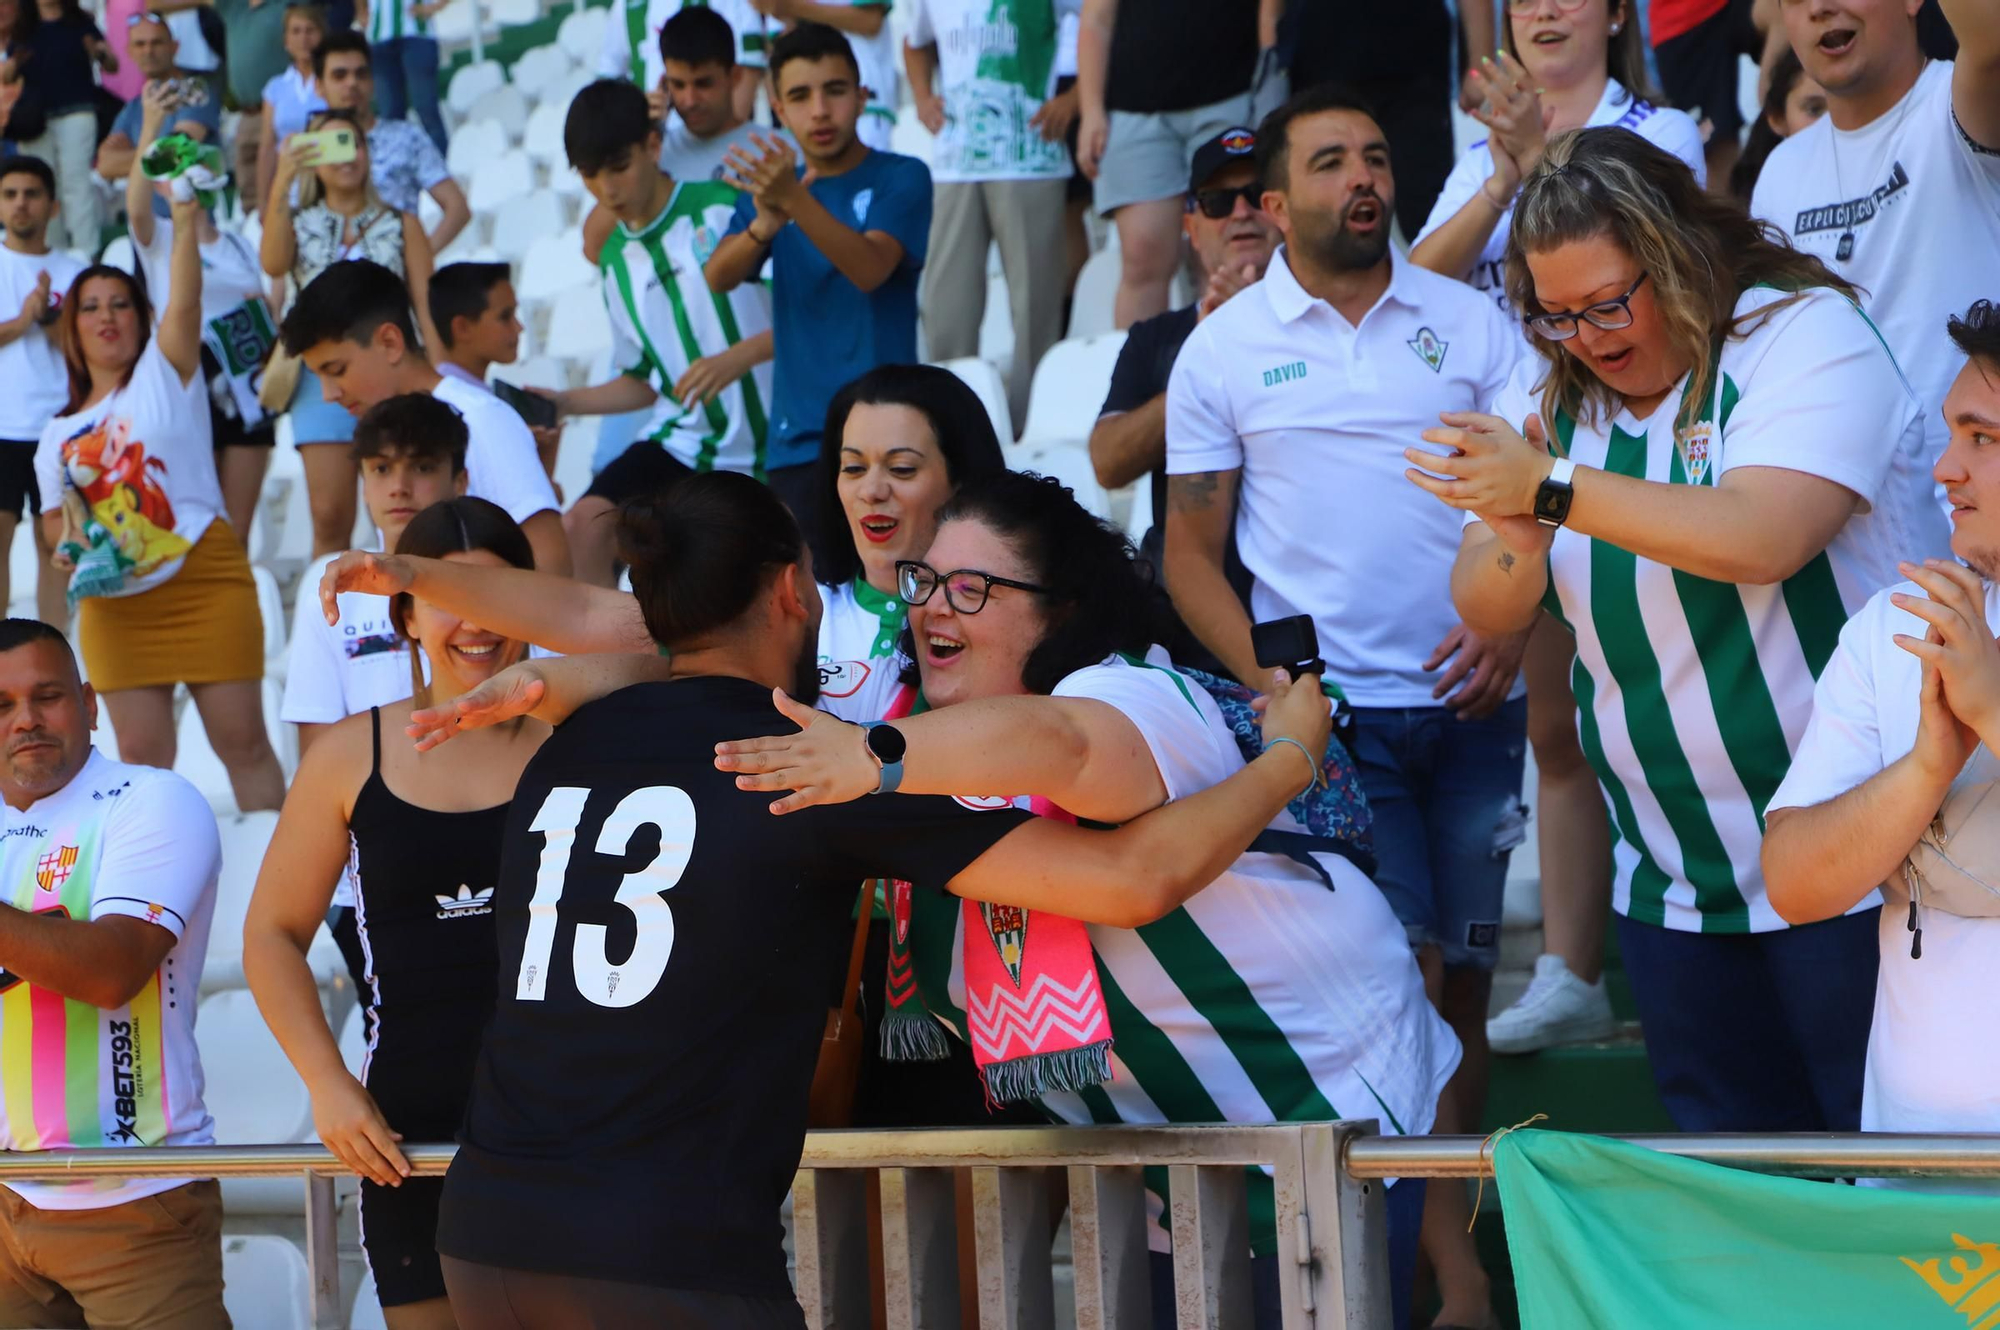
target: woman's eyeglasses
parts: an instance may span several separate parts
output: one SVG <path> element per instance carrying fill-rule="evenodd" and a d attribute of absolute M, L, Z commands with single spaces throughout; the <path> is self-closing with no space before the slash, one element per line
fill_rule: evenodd
<path fill-rule="evenodd" d="M 1579 312 L 1555 312 L 1530 315 L 1524 319 L 1526 326 L 1537 335 L 1550 341 L 1564 341 L 1576 336 L 1579 318 L 1602 330 L 1619 330 L 1634 323 L 1630 303 L 1649 274 L 1642 271 L 1622 296 L 1594 304 Z"/>
<path fill-rule="evenodd" d="M 1222 220 L 1234 212 L 1237 199 L 1241 198 L 1252 212 L 1261 210 L 1262 186 L 1254 183 L 1235 188 L 1200 189 L 1189 196 L 1185 210 L 1189 212 L 1199 211 L 1210 220 Z"/>
<path fill-rule="evenodd" d="M 997 585 L 1037 594 L 1051 594 L 1047 589 L 1028 583 L 967 569 L 941 574 L 926 564 L 918 561 L 899 561 L 896 565 L 898 589 L 901 599 L 910 606 L 924 605 L 940 587 L 944 588 L 947 603 L 958 613 L 969 615 L 980 613 L 988 601 L 992 587 Z"/>

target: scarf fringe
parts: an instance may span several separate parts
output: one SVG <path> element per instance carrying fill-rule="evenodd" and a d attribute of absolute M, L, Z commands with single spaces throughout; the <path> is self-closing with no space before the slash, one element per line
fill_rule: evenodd
<path fill-rule="evenodd" d="M 999 1104 L 1030 1101 L 1049 1093 L 1079 1092 L 1099 1085 L 1111 1079 L 1112 1073 L 1109 1057 L 1112 1041 L 1107 1039 L 1089 1045 L 1024 1056 L 985 1066 L 982 1071 L 988 1097 Z"/>
<path fill-rule="evenodd" d="M 944 1030 L 918 1000 L 908 1004 L 916 1010 L 891 1010 L 885 1013 L 880 1029 L 879 1042 L 880 1056 L 886 1061 L 943 1061 L 950 1056 L 949 1040 Z"/>

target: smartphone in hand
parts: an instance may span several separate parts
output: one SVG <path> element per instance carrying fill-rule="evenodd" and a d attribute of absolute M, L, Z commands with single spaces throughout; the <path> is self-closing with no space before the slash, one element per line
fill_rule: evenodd
<path fill-rule="evenodd" d="M 494 394 L 516 411 L 531 428 L 552 428 L 557 425 L 559 417 L 555 402 L 549 398 L 503 381 L 496 380 L 490 385 Z"/>

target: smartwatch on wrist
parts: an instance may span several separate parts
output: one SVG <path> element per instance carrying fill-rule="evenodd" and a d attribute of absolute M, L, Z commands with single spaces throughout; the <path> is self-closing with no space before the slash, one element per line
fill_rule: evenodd
<path fill-rule="evenodd" d="M 894 793 L 904 775 L 904 760 L 907 742 L 902 732 L 886 721 L 865 722 L 865 741 L 870 752 L 880 765 L 880 778 L 874 794 Z"/>
<path fill-rule="evenodd" d="M 1554 528 L 1563 526 L 1568 517 L 1573 498 L 1572 479 L 1576 464 L 1570 458 L 1558 458 L 1554 462 L 1550 475 L 1540 484 L 1534 500 L 1533 514 L 1540 524 Z"/>

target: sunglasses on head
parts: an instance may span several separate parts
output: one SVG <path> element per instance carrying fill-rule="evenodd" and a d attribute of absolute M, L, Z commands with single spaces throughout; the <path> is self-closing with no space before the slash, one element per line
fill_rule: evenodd
<path fill-rule="evenodd" d="M 1222 220 L 1234 212 L 1237 198 L 1241 198 L 1253 212 L 1261 209 L 1262 185 L 1253 183 L 1235 188 L 1219 188 L 1198 190 L 1188 196 L 1185 206 L 1187 212 L 1199 211 L 1210 220 Z"/>

